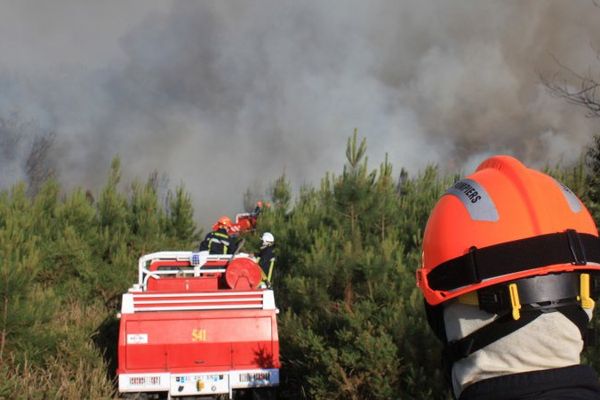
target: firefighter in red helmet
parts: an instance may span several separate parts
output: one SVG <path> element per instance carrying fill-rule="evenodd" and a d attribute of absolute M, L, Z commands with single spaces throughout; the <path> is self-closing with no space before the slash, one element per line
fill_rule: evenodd
<path fill-rule="evenodd" d="M 558 399 L 600 399 L 600 387 L 596 373 L 590 367 L 580 365 L 580 355 L 589 332 L 588 326 L 600 286 L 600 241 L 595 223 L 586 208 L 573 192 L 550 176 L 526 167 L 510 156 L 494 156 L 483 162 L 472 175 L 455 183 L 439 200 L 431 213 L 424 232 L 422 265 L 417 271 L 417 283 L 423 294 L 429 323 L 444 345 L 443 360 L 455 397 L 461 400 Z"/>
<path fill-rule="evenodd" d="M 232 222 L 230 218 L 222 215 L 214 225 L 212 231 L 208 233 L 200 245 L 198 251 L 208 251 L 209 254 L 234 254 L 237 246 L 235 241 L 227 231 L 232 227 Z"/>

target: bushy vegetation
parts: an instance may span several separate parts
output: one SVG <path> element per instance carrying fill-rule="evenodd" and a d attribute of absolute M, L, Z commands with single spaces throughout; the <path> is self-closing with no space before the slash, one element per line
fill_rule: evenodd
<path fill-rule="evenodd" d="M 458 175 L 442 172 L 432 166 L 411 177 L 403 170 L 396 172 L 386 159 L 374 170 L 367 164 L 366 143 L 355 135 L 347 141 L 347 162 L 340 174 L 326 174 L 318 187 L 303 187 L 294 200 L 285 174 L 271 184 L 271 208 L 262 215 L 257 233 L 248 238 L 249 247 L 258 243 L 258 232 L 272 231 L 277 240 L 278 262 L 274 282 L 280 314 L 279 325 L 283 368 L 280 394 L 282 399 L 450 399 L 440 367 L 440 346 L 428 328 L 419 291 L 415 285 L 415 270 L 419 264 L 422 231 L 432 206 Z M 90 193 L 80 189 L 65 194 L 56 182 L 49 180 L 33 198 L 23 185 L 18 185 L 0 194 L 0 398 L 111 398 L 116 395 L 114 383 L 117 298 L 136 280 L 136 260 L 140 255 L 158 250 L 195 248 L 199 240 L 189 196 L 182 187 L 168 194 L 166 204 L 159 203 L 155 179 L 135 183 L 120 191 L 120 164 L 114 159 L 106 184 L 95 200 Z M 597 179 L 592 150 L 579 166 L 550 170 L 587 202 L 598 219 Z M 586 359 L 600 367 L 598 351 L 586 354 Z"/>
<path fill-rule="evenodd" d="M 190 248 L 197 243 L 199 236 L 193 221 L 193 212 L 189 196 L 182 187 L 168 194 L 166 204 L 159 205 L 155 180 L 151 177 L 146 183 L 134 182 L 126 191 L 119 190 L 120 174 L 119 159 L 114 159 L 105 187 L 95 201 L 91 194 L 80 189 L 64 195 L 56 181 L 48 181 L 34 197 L 28 197 L 23 183 L 0 194 L 0 398 L 12 399 L 81 398 L 111 398 L 115 393 L 113 382 L 116 344 L 116 315 L 118 298 L 137 279 L 136 260 L 141 254 L 159 249 L 176 248 Z"/>

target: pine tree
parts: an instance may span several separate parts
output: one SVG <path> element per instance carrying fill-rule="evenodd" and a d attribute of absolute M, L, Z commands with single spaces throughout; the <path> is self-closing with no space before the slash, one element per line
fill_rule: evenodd
<path fill-rule="evenodd" d="M 600 135 L 594 136 L 592 144 L 589 146 L 585 155 L 585 163 L 588 169 L 588 173 L 586 182 L 587 184 L 586 196 L 589 200 L 588 207 L 590 211 L 597 221 L 600 219 Z"/>
<path fill-rule="evenodd" d="M 132 247 L 141 254 L 154 251 L 156 244 L 160 241 L 161 231 L 160 221 L 163 216 L 158 206 L 158 198 L 151 178 L 144 186 L 137 181 L 134 181 L 131 186 L 131 195 L 129 201 L 129 209 L 127 213 L 127 223 L 130 233 L 135 239 L 131 243 Z"/>
<path fill-rule="evenodd" d="M 284 172 L 279 178 L 277 178 L 271 187 L 270 192 L 272 201 L 274 208 L 283 212 L 287 211 L 290 205 L 291 197 L 291 188 L 290 184 L 287 179 Z"/>
<path fill-rule="evenodd" d="M 127 200 L 118 190 L 118 185 L 121 179 L 120 159 L 116 156 L 112 161 L 109 176 L 106 184 L 101 193 L 97 203 L 98 225 L 100 234 L 98 247 L 104 260 L 110 260 L 111 256 L 122 243 L 124 243 L 129 233 L 129 228 L 127 220 Z"/>
<path fill-rule="evenodd" d="M 201 232 L 197 232 L 197 228 L 193 218 L 193 208 L 190 195 L 185 190 L 183 185 L 176 188 L 175 192 L 169 192 L 167 196 L 167 210 L 165 222 L 165 230 L 168 236 L 175 238 L 177 241 L 190 245 L 200 240 Z"/>
<path fill-rule="evenodd" d="M 32 213 L 32 206 L 25 193 L 25 188 L 22 184 L 15 187 L 10 194 L 3 193 L 0 199 L 0 364 L 9 364 L 22 363 L 28 360 L 43 360 L 47 352 L 56 346 L 55 336 L 43 328 L 44 324 L 53 318 L 54 302 L 51 290 L 43 290 L 36 282 L 36 277 L 39 271 L 40 254 L 38 249 L 40 240 L 34 233 L 33 228 L 35 224 Z"/>
<path fill-rule="evenodd" d="M 421 231 L 430 210 L 453 177 L 439 179 L 436 168 L 430 167 L 422 174 L 412 179 L 404 172 L 398 182 L 394 182 L 392 167 L 386 157 L 377 170 L 368 170 L 365 139 L 359 140 L 356 132 L 348 141 L 346 149 L 347 162 L 341 175 L 325 174 L 319 190 L 304 187 L 300 192 L 298 200 L 285 216 L 273 216 L 272 225 L 286 241 L 280 249 L 281 258 L 291 265 L 281 265 L 281 283 L 275 283 L 279 306 L 286 311 L 280 320 L 282 355 L 285 362 L 283 392 L 287 399 L 394 399 L 398 398 L 443 399 L 447 397 L 438 360 L 440 347 L 431 333 L 424 318 L 421 298 L 415 283 L 414 272 L 420 260 L 419 247 Z M 424 374 L 440 380 L 425 384 Z"/>

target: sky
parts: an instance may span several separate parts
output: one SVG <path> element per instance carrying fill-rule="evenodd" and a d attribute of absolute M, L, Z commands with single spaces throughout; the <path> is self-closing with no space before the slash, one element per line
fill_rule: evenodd
<path fill-rule="evenodd" d="M 111 158 L 120 156 L 125 184 L 158 170 L 172 188 L 183 183 L 192 196 L 198 222 L 206 229 L 217 216 L 243 211 L 242 197 L 247 188 L 263 191 L 284 172 L 293 187 L 317 184 L 327 171 L 339 173 L 344 163 L 346 142 L 356 128 L 367 141 L 370 166 L 375 169 L 387 154 L 397 173 L 403 168 L 414 174 L 432 162 L 444 169 L 470 171 L 485 157 L 497 153 L 511 154 L 536 167 L 575 162 L 598 131 L 598 121 L 585 117 L 585 111 L 551 95 L 540 79 L 562 80 L 565 66 L 581 73 L 600 71 L 600 8 L 591 1 L 443 1 L 401 0 L 397 1 L 239 0 L 188 1 L 180 0 L 55 0 L 51 2 L 0 0 L 0 187 L 7 187 L 25 176 L 25 160 L 35 138 L 51 132 L 56 136 L 49 156 L 64 187 L 82 186 L 97 193 L 106 179 Z"/>

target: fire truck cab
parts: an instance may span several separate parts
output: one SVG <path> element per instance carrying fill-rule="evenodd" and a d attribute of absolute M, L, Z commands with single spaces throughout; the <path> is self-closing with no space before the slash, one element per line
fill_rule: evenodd
<path fill-rule="evenodd" d="M 259 399 L 274 399 L 279 380 L 279 346 L 276 317 L 278 313 L 272 289 L 263 288 L 261 270 L 252 257 L 245 255 L 211 255 L 189 252 L 157 252 L 140 257 L 138 265 L 138 282 L 122 296 L 118 350 L 118 387 L 121 394 L 127 396 L 168 398 Z"/>

